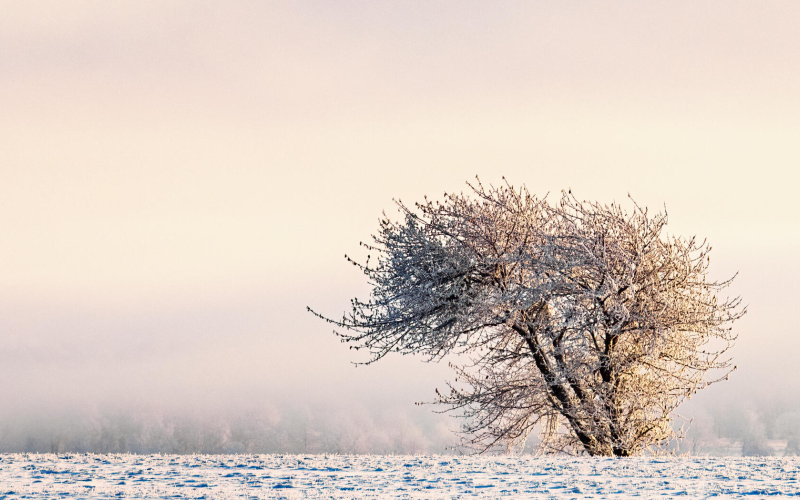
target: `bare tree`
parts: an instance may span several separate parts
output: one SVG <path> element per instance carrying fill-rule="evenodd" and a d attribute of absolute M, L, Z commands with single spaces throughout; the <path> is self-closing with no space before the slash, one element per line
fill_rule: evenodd
<path fill-rule="evenodd" d="M 436 361 L 451 353 L 467 354 L 470 364 L 454 367 L 458 375 L 447 391 L 437 392 L 439 401 L 464 417 L 464 443 L 477 451 L 521 449 L 534 427 L 542 430 L 541 450 L 626 457 L 677 438 L 671 415 L 682 401 L 713 382 L 727 378 L 732 366 L 724 355 L 736 339 L 729 325 L 745 313 L 739 298 L 719 300 L 716 294 L 730 283 L 707 280 L 710 247 L 703 241 L 663 235 L 667 213 L 652 215 L 634 202 L 630 213 L 619 206 L 578 201 L 570 192 L 553 205 L 511 185 L 486 188 L 477 181 L 470 195 L 446 195 L 443 202 L 424 201 L 411 208 L 397 201 L 403 219 L 397 223 L 384 216 L 371 244 L 361 244 L 377 254 L 377 262 L 363 264 L 347 259 L 362 270 L 373 287 L 368 301 L 352 299 L 352 310 L 337 322 L 310 311 L 347 331 L 336 333 L 353 348 L 370 350 L 372 363 L 391 352 L 420 353 Z"/>

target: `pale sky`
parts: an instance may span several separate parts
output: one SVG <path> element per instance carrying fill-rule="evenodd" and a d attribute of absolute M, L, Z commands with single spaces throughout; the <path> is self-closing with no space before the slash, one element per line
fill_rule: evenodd
<path fill-rule="evenodd" d="M 393 197 L 409 202 L 463 188 L 476 175 L 493 184 L 505 178 L 540 195 L 570 188 L 582 199 L 624 202 L 628 194 L 652 209 L 668 208 L 671 233 L 710 238 L 714 277 L 741 272 L 732 293 L 743 295 L 751 313 L 737 325 L 741 340 L 733 353 L 740 368 L 728 385 L 728 392 L 800 391 L 796 370 L 800 333 L 793 313 L 800 300 L 800 220 L 795 209 L 800 160 L 800 4 L 791 2 L 12 2 L 0 1 L 0 323 L 0 397 L 13 409 L 139 401 L 200 407 L 254 398 L 344 399 L 405 405 L 430 398 L 449 371 L 407 357 L 356 370 L 348 362 L 354 359 L 322 323 L 304 312 L 306 304 L 338 317 L 354 295 L 367 293 L 366 281 L 342 258 L 375 231 L 381 211 L 393 212 Z"/>

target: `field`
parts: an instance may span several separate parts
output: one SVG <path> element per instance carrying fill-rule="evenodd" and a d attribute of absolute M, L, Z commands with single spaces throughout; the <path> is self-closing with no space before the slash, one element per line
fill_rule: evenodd
<path fill-rule="evenodd" d="M 29 498 L 290 498 L 498 498 L 669 498 L 674 496 L 734 498 L 760 496 L 800 496 L 800 458 L 649 458 L 617 459 L 510 457 L 329 455 L 102 455 L 0 454 L 0 499 Z"/>

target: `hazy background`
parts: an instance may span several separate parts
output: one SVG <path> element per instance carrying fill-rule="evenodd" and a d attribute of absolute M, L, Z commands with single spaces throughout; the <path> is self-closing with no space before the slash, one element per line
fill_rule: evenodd
<path fill-rule="evenodd" d="M 355 358 L 305 306 L 338 317 L 353 296 L 367 293 L 366 281 L 342 258 L 375 231 L 382 210 L 393 213 L 392 197 L 410 202 L 460 189 L 476 175 L 489 184 L 508 180 L 541 195 L 570 187 L 580 198 L 624 202 L 628 193 L 654 210 L 667 205 L 672 233 L 710 238 L 714 278 L 740 273 L 731 293 L 742 294 L 751 312 L 736 326 L 741 337 L 733 353 L 739 368 L 730 381 L 699 394 L 683 412 L 695 420 L 694 450 L 768 451 L 769 438 L 790 449 L 800 436 L 800 328 L 797 320 L 800 240 L 796 198 L 800 157 L 800 4 L 793 2 L 143 2 L 0 2 L 0 451 L 441 451 L 450 441 L 450 420 L 412 402 L 430 400 L 449 372 L 409 356 L 354 369 Z"/>

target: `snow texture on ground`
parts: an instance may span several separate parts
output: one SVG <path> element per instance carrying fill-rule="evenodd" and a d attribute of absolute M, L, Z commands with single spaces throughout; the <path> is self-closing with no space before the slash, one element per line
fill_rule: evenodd
<path fill-rule="evenodd" d="M 310 498 L 343 499 L 390 498 L 432 499 L 467 498 L 668 498 L 678 496 L 694 498 L 734 498 L 760 496 L 800 496 L 800 458 L 644 458 L 622 459 L 510 457 L 322 455 L 100 455 L 0 454 L 0 499 L 31 498 L 191 498 L 215 499 Z"/>

